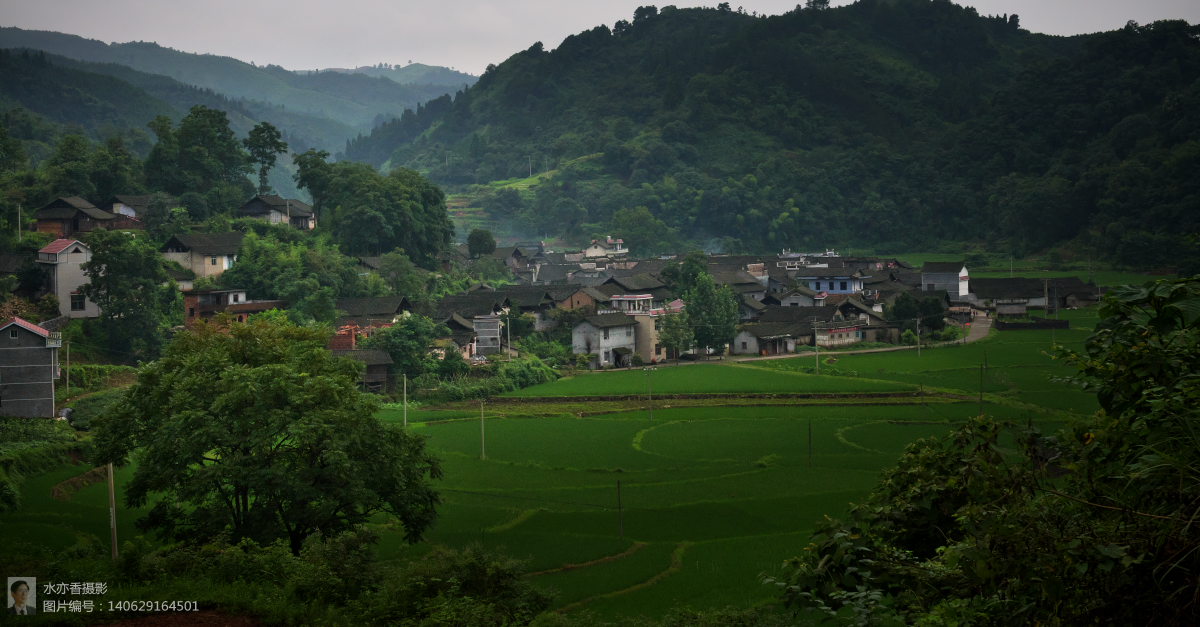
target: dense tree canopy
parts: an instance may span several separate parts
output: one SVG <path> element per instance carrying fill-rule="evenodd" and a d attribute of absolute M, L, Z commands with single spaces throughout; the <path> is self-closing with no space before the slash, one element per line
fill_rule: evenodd
<path fill-rule="evenodd" d="M 980 416 L 945 437 L 915 442 L 847 522 L 826 519 L 803 554 L 791 561 L 785 577 L 772 579 L 788 604 L 808 612 L 902 624 L 955 622 L 1056 623 L 1195 624 L 1200 617 L 1200 534 L 1197 530 L 1195 505 L 1200 498 L 1200 452 L 1193 426 L 1200 415 L 1200 276 L 1117 290 L 1101 306 L 1102 320 L 1080 354 L 1064 354 L 1080 367 L 1082 379 L 1096 390 L 1103 411 L 1095 416 L 1071 419 L 1066 428 L 1050 436 Z"/>
<path fill-rule="evenodd" d="M 377 254 L 401 248 L 419 265 L 429 268 L 452 239 L 453 229 L 446 211 L 444 192 L 412 170 L 396 169 L 385 175 L 364 164 L 343 161 L 331 164 L 326 161 L 327 154 L 315 151 L 309 151 L 295 157 L 298 183 L 309 191 L 313 198 L 320 222 L 330 227 L 339 246 L 348 254 Z"/>
<path fill-rule="evenodd" d="M 146 241 L 115 231 L 98 230 L 88 234 L 86 242 L 92 250 L 91 260 L 82 266 L 89 282 L 79 289 L 89 299 L 96 303 L 101 311 L 99 323 L 109 351 L 120 361 L 155 358 L 161 349 L 168 329 L 182 322 L 182 298 L 174 283 L 167 275 L 162 258 Z"/>
<path fill-rule="evenodd" d="M 101 460 L 136 460 L 137 466 L 125 496 L 131 506 L 152 506 L 143 524 L 172 537 L 197 541 L 226 533 L 235 540 L 247 537 L 263 544 L 282 537 L 297 554 L 306 538 L 315 534 L 328 538 L 360 526 L 381 511 L 400 520 L 409 541 L 417 541 L 433 521 L 438 497 L 428 481 L 441 475 L 439 463 L 425 451 L 422 438 L 382 423 L 373 415 L 378 406 L 374 397 L 358 392 L 359 364 L 334 357 L 324 346 L 328 333 L 262 317 L 243 324 L 202 324 L 177 336 L 160 359 L 141 368 L 137 382 L 103 420 L 97 435 Z"/>
<path fill-rule="evenodd" d="M 1200 244 L 1185 234 L 1197 232 L 1200 198 L 1195 182 L 1200 94 L 1200 27 L 1173 20 L 1069 39 L 1023 32 L 1014 16 L 985 16 L 951 2 L 864 0 L 825 10 L 822 2 L 778 16 L 756 17 L 737 11 L 642 7 L 633 19 L 571 35 L 551 52 L 537 44 L 494 67 L 454 100 L 431 105 L 348 145 L 347 156 L 417 168 L 441 184 L 478 184 L 528 175 L 529 164 L 544 175 L 524 197 L 488 192 L 482 203 L 497 218 L 532 233 L 577 235 L 589 225 L 642 228 L 657 242 L 669 231 L 688 241 L 753 253 L 798 246 L 863 245 L 897 250 L 955 240 L 973 240 L 1020 255 L 1062 243 L 1133 266 L 1182 265 L 1181 258 L 1200 259 Z"/>

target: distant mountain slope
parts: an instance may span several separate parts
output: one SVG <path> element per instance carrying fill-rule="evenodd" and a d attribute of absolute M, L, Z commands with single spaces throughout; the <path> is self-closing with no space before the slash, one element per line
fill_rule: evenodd
<path fill-rule="evenodd" d="M 495 203 L 488 211 L 534 235 L 572 233 L 578 237 L 624 229 L 653 233 L 651 249 L 680 239 L 745 251 L 855 244 L 904 250 L 951 240 L 985 242 L 990 249 L 1028 252 L 1073 239 L 1075 248 L 1113 255 L 1123 264 L 1180 265 L 1189 255 L 1200 260 L 1200 185 L 1193 174 L 1200 166 L 1200 28 L 1179 21 L 1065 39 L 1022 31 L 1016 16 L 989 17 L 942 0 L 862 0 L 850 6 L 758 17 L 721 9 L 638 8 L 634 19 L 572 35 L 551 52 L 538 43 L 488 71 L 461 96 L 434 101 L 349 143 L 347 157 L 416 168 L 444 184 L 484 183 L 549 171 L 535 190 Z"/>
<path fill-rule="evenodd" d="M 165 100 L 155 97 L 127 82 L 114 77 L 75 69 L 54 62 L 55 57 L 38 51 L 0 50 L 0 109 L 23 107 L 59 124 L 79 127 L 97 137 L 103 129 L 144 128 L 148 121 L 159 115 L 174 115 L 177 111 Z"/>
<path fill-rule="evenodd" d="M 386 78 L 403 85 L 427 85 L 440 86 L 446 88 L 452 92 L 475 83 L 478 77 L 448 68 L 417 63 L 411 63 L 402 67 L 389 65 L 371 66 L 364 66 L 351 69 L 339 68 L 327 68 L 326 71 L 363 74 L 369 76 Z"/>
<path fill-rule="evenodd" d="M 170 77 L 184 83 L 210 89 L 227 96 L 270 103 L 294 111 L 326 117 L 348 126 L 363 130 L 390 116 L 398 116 L 406 109 L 450 91 L 444 87 L 429 85 L 410 86 L 371 76 L 330 72 L 311 74 L 294 73 L 275 66 L 259 67 L 228 57 L 187 53 L 146 42 L 111 44 L 67 34 L 0 27 L 0 48 L 31 48 L 85 61 L 121 64 L 140 71 Z"/>

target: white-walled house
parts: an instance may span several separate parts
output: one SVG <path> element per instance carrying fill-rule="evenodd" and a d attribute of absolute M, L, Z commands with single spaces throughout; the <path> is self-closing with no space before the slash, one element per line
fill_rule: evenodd
<path fill-rule="evenodd" d="M 592 367 L 625 367 L 629 365 L 629 360 L 636 350 L 636 330 L 638 323 L 634 318 L 623 313 L 609 313 L 587 317 L 572 330 L 573 354 L 593 354 L 597 356 L 592 363 Z"/>
<path fill-rule="evenodd" d="M 927 262 L 922 269 L 921 276 L 921 291 L 931 291 L 946 290 L 952 300 L 964 300 L 968 297 L 969 289 L 969 274 L 964 262 Z"/>
<path fill-rule="evenodd" d="M 90 282 L 81 267 L 91 260 L 91 249 L 80 241 L 73 239 L 58 239 L 39 250 L 37 254 L 37 262 L 47 266 L 50 283 L 50 291 L 58 298 L 59 311 L 62 316 L 73 318 L 94 318 L 100 316 L 100 309 L 96 304 L 81 293 L 80 288 Z"/>

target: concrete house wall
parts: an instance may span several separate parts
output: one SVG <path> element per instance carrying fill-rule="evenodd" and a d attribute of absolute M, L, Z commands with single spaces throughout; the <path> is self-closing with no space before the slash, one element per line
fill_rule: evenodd
<path fill-rule="evenodd" d="M 48 266 L 50 281 L 50 290 L 57 297 L 60 315 L 72 318 L 96 318 L 101 314 L 98 305 L 80 294 L 80 288 L 90 282 L 84 271 L 82 266 L 91 260 L 91 251 L 87 246 L 77 241 L 58 252 L 39 252 L 37 262 Z M 42 251 L 53 250 L 53 246 L 48 246 Z"/>
<path fill-rule="evenodd" d="M 57 350 L 61 341 L 53 337 L 48 338 L 11 323 L 0 329 L 0 415 L 28 417 L 55 417 L 54 391 L 59 369 Z"/>

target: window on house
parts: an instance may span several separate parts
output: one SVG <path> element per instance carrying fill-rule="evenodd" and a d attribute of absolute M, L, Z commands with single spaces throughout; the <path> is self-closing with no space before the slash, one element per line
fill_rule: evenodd
<path fill-rule="evenodd" d="M 843 281 L 841 282 L 840 283 L 840 288 L 843 292 L 847 290 L 847 282 Z"/>
<path fill-rule="evenodd" d="M 603 339 L 609 339 L 609 331 L 608 329 L 604 329 L 603 332 Z"/>
<path fill-rule="evenodd" d="M 632 327 L 627 327 L 626 330 L 626 337 L 632 337 L 633 333 L 633 331 Z"/>
<path fill-rule="evenodd" d="M 799 303 L 797 302 L 792 302 L 788 305 L 795 307 L 799 305 Z"/>
<path fill-rule="evenodd" d="M 70 296 L 70 305 L 71 311 L 83 311 L 85 308 L 85 299 L 83 295 L 78 293 L 72 293 Z"/>
<path fill-rule="evenodd" d="M 747 349 L 747 342 L 743 341 L 741 343 L 741 349 L 743 349 L 743 350 Z"/>
<path fill-rule="evenodd" d="M 9 337 L 13 340 L 18 339 L 18 330 L 14 327 L 10 329 Z"/>
<path fill-rule="evenodd" d="M 609 362 L 610 360 L 610 352 L 609 350 L 605 350 L 603 354 L 603 361 L 605 362 Z"/>
<path fill-rule="evenodd" d="M 210 256 L 210 265 L 214 266 L 218 265 L 218 257 L 214 256 Z"/>
<path fill-rule="evenodd" d="M 662 345 L 660 344 L 656 344 L 655 347 L 654 351 L 656 355 L 658 355 L 662 353 Z"/>

